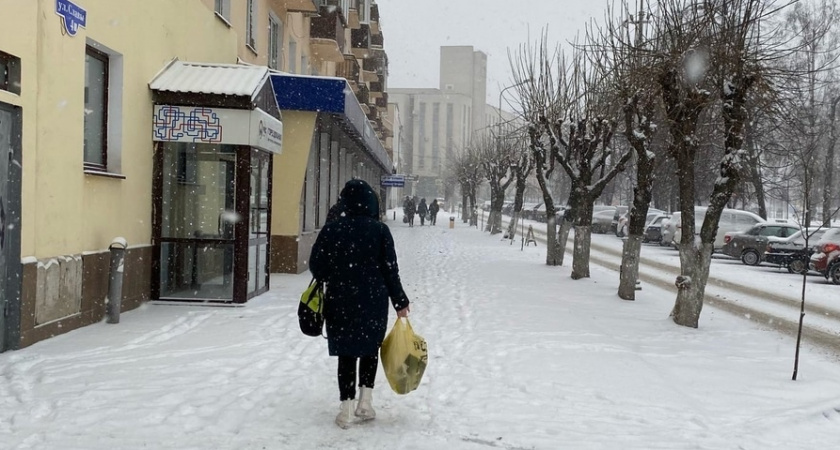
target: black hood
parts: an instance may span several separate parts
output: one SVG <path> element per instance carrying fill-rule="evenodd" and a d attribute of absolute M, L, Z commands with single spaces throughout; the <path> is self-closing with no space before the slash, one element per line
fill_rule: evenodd
<path fill-rule="evenodd" d="M 355 179 L 347 182 L 340 195 L 344 208 L 345 215 L 350 216 L 366 216 L 379 220 L 379 202 L 376 194 L 369 184 L 362 180 Z"/>

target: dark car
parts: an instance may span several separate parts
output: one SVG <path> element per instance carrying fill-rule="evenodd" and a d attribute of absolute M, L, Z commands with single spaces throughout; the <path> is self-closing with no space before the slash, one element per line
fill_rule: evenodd
<path fill-rule="evenodd" d="M 801 274 L 808 271 L 810 257 L 814 252 L 816 248 L 814 244 L 818 242 L 827 230 L 827 228 L 820 228 L 812 231 L 805 230 L 808 234 L 808 247 L 806 248 L 804 235 L 801 230 L 786 238 L 774 239 L 770 239 L 764 253 L 764 262 L 784 267 L 791 273 Z"/>
<path fill-rule="evenodd" d="M 832 228 L 827 230 L 817 244 L 816 251 L 810 258 L 810 269 L 822 274 L 830 281 L 834 284 L 840 285 L 840 228 Z"/>
<path fill-rule="evenodd" d="M 768 237 L 778 237 L 785 238 L 799 231 L 798 226 L 793 224 L 765 222 L 757 224 L 742 233 L 726 234 L 725 241 L 722 249 L 722 253 L 735 258 L 740 258 L 743 263 L 747 265 L 757 265 L 761 263 L 768 241 Z"/>
<path fill-rule="evenodd" d="M 665 220 L 670 218 L 670 215 L 663 213 L 659 213 L 647 225 L 644 230 L 643 241 L 645 243 L 660 243 L 662 240 L 662 225 Z"/>

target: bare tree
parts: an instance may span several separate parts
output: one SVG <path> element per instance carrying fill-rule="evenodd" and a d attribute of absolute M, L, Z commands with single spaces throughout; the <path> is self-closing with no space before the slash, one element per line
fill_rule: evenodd
<path fill-rule="evenodd" d="M 606 25 L 603 29 L 590 28 L 588 35 L 590 57 L 594 66 L 603 73 L 603 77 L 618 100 L 623 102 L 621 112 L 622 132 L 634 153 L 636 165 L 634 172 L 632 206 L 629 211 L 628 236 L 624 243 L 618 293 L 619 297 L 626 300 L 634 300 L 638 275 L 638 267 L 645 222 L 651 201 L 655 176 L 654 171 L 657 160 L 653 145 L 653 139 L 657 129 L 655 121 L 657 113 L 656 108 L 659 100 L 657 86 L 650 68 L 650 59 L 646 45 L 645 25 L 649 16 L 643 1 L 634 16 L 625 3 L 616 18 L 608 11 Z M 630 24 L 634 25 L 634 34 L 630 34 Z"/>
<path fill-rule="evenodd" d="M 513 61 L 515 80 L 523 83 L 517 88 L 529 127 L 529 138 L 538 171 L 553 171 L 555 164 L 559 165 L 572 182 L 569 203 L 574 218 L 575 240 L 572 273 L 572 279 L 589 277 L 590 233 L 594 203 L 607 185 L 623 168 L 632 155 L 629 151 L 616 156 L 612 142 L 617 126 L 616 111 L 606 90 L 600 73 L 590 67 L 581 47 L 575 46 L 571 58 L 567 59 L 560 50 L 549 54 L 544 35 L 541 43 L 529 51 L 520 51 L 519 58 Z M 551 224 L 548 236 L 553 235 L 556 228 Z M 522 82 L 529 78 L 535 82 Z M 549 222 L 554 219 L 550 213 Z"/>
<path fill-rule="evenodd" d="M 491 206 L 490 214 L 485 231 L 489 231 L 492 234 L 502 233 L 502 210 L 504 203 L 506 190 L 515 179 L 511 174 L 511 166 L 517 157 L 516 148 L 512 140 L 496 138 L 487 133 L 474 135 L 468 146 L 473 147 L 478 157 L 478 161 L 482 169 L 482 173 L 488 182 L 490 188 Z"/>
<path fill-rule="evenodd" d="M 533 158 L 531 154 L 525 146 L 525 141 L 523 136 L 511 135 L 507 139 L 513 139 L 514 151 L 514 158 L 511 166 L 511 170 L 515 183 L 515 190 L 513 212 L 512 219 L 509 224 L 506 236 L 512 241 L 515 237 L 517 225 L 521 217 L 524 200 L 524 196 L 527 186 L 528 178 L 534 169 Z"/>
<path fill-rule="evenodd" d="M 550 181 L 555 171 L 555 164 L 545 146 L 542 129 L 537 124 L 541 116 L 554 117 L 558 91 L 554 73 L 564 76 L 565 72 L 561 69 L 564 63 L 556 59 L 559 55 L 556 49 L 553 53 L 548 49 L 547 38 L 544 33 L 541 40 L 533 45 L 522 45 L 515 54 L 509 53 L 509 61 L 513 71 L 516 90 L 522 110 L 522 116 L 527 128 L 527 144 L 534 166 L 534 173 L 541 191 L 546 212 L 547 242 L 546 265 L 562 265 L 562 252 L 566 246 L 557 244 L 556 216 L 557 212 Z"/>
<path fill-rule="evenodd" d="M 744 158 L 743 145 L 748 115 L 746 105 L 751 93 L 760 88 L 769 88 L 772 84 L 765 69 L 777 54 L 778 48 L 769 45 L 763 25 L 784 6 L 765 0 L 705 0 L 701 2 L 689 2 L 677 0 L 659 0 L 654 15 L 653 64 L 659 72 L 658 77 L 670 135 L 669 153 L 676 161 L 679 177 L 681 220 L 682 229 L 680 247 L 681 275 L 675 280 L 679 292 L 671 315 L 677 324 L 692 327 L 698 326 L 714 243 L 721 214 L 741 180 Z M 699 242 L 695 242 L 694 197 L 694 180 L 695 160 L 699 146 L 698 119 L 713 102 L 720 107 L 724 154 L 720 162 L 704 220 L 699 233 Z"/>
<path fill-rule="evenodd" d="M 467 146 L 466 148 L 455 151 L 449 161 L 449 171 L 452 177 L 459 184 L 462 196 L 462 218 L 465 223 L 469 221 L 470 226 L 477 226 L 477 221 L 476 212 L 477 208 L 476 201 L 476 191 L 483 181 L 483 175 L 478 153 L 473 147 Z"/>

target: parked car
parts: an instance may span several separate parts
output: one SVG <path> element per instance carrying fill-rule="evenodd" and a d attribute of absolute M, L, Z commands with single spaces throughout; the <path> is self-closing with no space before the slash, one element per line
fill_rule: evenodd
<path fill-rule="evenodd" d="M 611 223 L 613 219 L 614 214 L 614 210 L 602 210 L 593 214 L 591 229 L 591 233 L 608 233 L 610 229 Z"/>
<path fill-rule="evenodd" d="M 670 215 L 663 213 L 659 213 L 654 216 L 646 226 L 644 231 L 643 238 L 643 243 L 657 243 L 661 242 L 663 237 L 662 230 L 663 225 L 670 217 Z"/>
<path fill-rule="evenodd" d="M 825 232 L 816 245 L 816 252 L 811 256 L 809 265 L 810 269 L 820 273 L 833 284 L 840 285 L 840 228 L 831 228 Z"/>
<path fill-rule="evenodd" d="M 629 232 L 629 223 L 630 209 L 620 216 L 619 223 L 618 221 L 616 236 L 621 237 L 627 236 Z M 665 212 L 655 208 L 649 208 L 645 220 L 645 226 L 647 226 L 653 218 Z"/>
<path fill-rule="evenodd" d="M 714 242 L 714 251 L 717 252 L 722 250 L 724 243 L 724 237 L 727 232 L 740 231 L 746 231 L 756 224 L 766 222 L 760 216 L 748 211 L 733 209 L 724 209 L 721 215 L 716 236 Z M 705 218 L 707 207 L 695 207 L 695 241 L 699 241 L 699 235 L 702 224 Z M 673 241 L 675 246 L 681 241 L 681 223 L 677 223 Z"/>
<path fill-rule="evenodd" d="M 806 249 L 805 238 L 801 230 L 786 238 L 778 239 L 770 238 L 764 254 L 764 261 L 769 264 L 772 264 L 787 268 L 790 273 L 801 274 L 808 271 L 810 257 L 814 252 L 816 247 L 815 243 L 819 242 L 822 236 L 827 230 L 827 228 L 821 228 L 811 231 L 805 230 L 808 236 L 808 242 L 809 246 Z"/>
<path fill-rule="evenodd" d="M 669 218 L 663 220 L 661 226 L 661 230 L 662 238 L 660 242 L 659 241 L 660 246 L 673 246 L 673 239 L 676 232 L 676 226 L 679 222 L 681 213 L 678 211 L 671 214 Z"/>
<path fill-rule="evenodd" d="M 742 232 L 726 232 L 724 235 L 724 244 L 721 251 L 727 255 L 736 258 L 740 258 L 744 264 L 754 266 L 762 262 L 764 253 L 768 242 L 768 237 L 775 237 L 784 238 L 799 232 L 799 227 L 793 224 L 765 222 L 756 224 L 751 228 Z"/>
<path fill-rule="evenodd" d="M 629 211 L 629 206 L 620 205 L 615 207 L 614 214 L 610 224 L 609 231 L 619 237 L 619 229 L 618 225 L 621 217 L 623 215 Z"/>

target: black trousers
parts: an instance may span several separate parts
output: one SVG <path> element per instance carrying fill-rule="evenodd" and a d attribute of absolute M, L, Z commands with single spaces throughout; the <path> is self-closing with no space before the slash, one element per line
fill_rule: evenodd
<path fill-rule="evenodd" d="M 356 388 L 357 362 L 358 360 L 358 374 L 359 386 L 374 388 L 374 384 L 378 365 L 378 355 L 372 355 L 359 358 L 340 356 L 338 358 L 338 382 L 341 401 L 355 399 Z"/>

